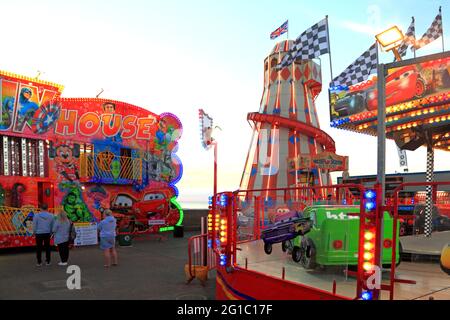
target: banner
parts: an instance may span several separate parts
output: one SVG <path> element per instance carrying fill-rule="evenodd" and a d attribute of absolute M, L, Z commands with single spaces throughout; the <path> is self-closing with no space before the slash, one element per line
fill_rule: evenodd
<path fill-rule="evenodd" d="M 331 152 L 323 152 L 314 156 L 306 155 L 300 155 L 294 158 L 288 158 L 288 166 L 290 170 L 300 170 L 302 169 L 306 171 L 316 168 L 318 169 L 334 171 L 344 171 L 348 170 L 348 156 L 340 156 Z"/>
<path fill-rule="evenodd" d="M 76 237 L 74 241 L 74 246 L 79 246 L 96 245 L 98 244 L 98 240 L 97 223 L 93 222 L 91 223 L 74 223 L 74 227 L 76 232 Z"/>
<path fill-rule="evenodd" d="M 386 107 L 395 106 L 401 104 L 405 107 L 399 109 L 400 111 L 406 109 L 405 104 L 418 100 L 441 94 L 446 93 L 450 90 L 450 57 L 432 60 L 411 64 L 401 67 L 389 69 L 386 79 Z M 377 77 L 374 76 L 365 82 L 350 86 L 334 86 L 329 89 L 330 107 L 330 117 L 332 121 L 346 118 L 350 116 L 361 115 L 361 117 L 349 121 L 360 121 L 365 118 L 363 114 L 376 112 L 378 103 Z"/>

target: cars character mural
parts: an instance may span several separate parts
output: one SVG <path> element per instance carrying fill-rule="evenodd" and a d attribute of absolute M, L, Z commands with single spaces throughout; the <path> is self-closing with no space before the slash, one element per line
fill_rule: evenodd
<path fill-rule="evenodd" d="M 450 57 L 406 66 L 391 70 L 389 75 L 386 78 L 386 106 L 393 106 L 405 102 L 438 94 L 442 92 L 447 92 L 450 87 Z M 373 76 L 366 81 L 352 86 L 339 86 L 330 88 L 330 117 L 332 122 L 350 116 L 355 116 L 368 117 L 373 116 L 377 109 L 378 100 L 377 81 L 377 77 Z"/>
<path fill-rule="evenodd" d="M 61 98 L 63 87 L 60 85 L 0 71 L 0 186 L 0 248 L 34 244 L 30 235 L 32 217 L 40 205 L 46 203 L 53 213 L 63 209 L 73 222 L 94 222 L 99 220 L 103 211 L 109 207 L 119 219 L 119 227 L 154 232 L 172 230 L 174 226 L 182 223 L 182 210 L 176 200 L 178 193 L 176 186 L 182 175 L 182 163 L 176 154 L 182 131 L 182 125 L 178 118 L 169 112 L 158 115 L 147 110 L 124 102 L 95 98 Z"/>

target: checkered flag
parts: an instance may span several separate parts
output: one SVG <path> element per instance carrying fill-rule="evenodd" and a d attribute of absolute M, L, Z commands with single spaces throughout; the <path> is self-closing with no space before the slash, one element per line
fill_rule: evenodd
<path fill-rule="evenodd" d="M 442 36 L 443 36 L 442 20 L 441 7 L 439 9 L 439 13 L 434 20 L 432 24 L 429 28 L 424 34 L 420 40 L 418 40 L 412 50 L 417 50 L 432 42 Z"/>
<path fill-rule="evenodd" d="M 325 18 L 302 33 L 295 41 L 293 45 L 288 54 L 285 55 L 281 62 L 275 68 L 279 70 L 293 63 L 297 59 L 303 60 L 307 60 L 312 59 L 324 54 L 329 53 L 329 47 L 328 28 L 327 19 Z"/>
<path fill-rule="evenodd" d="M 350 86 L 361 82 L 367 80 L 368 76 L 376 70 L 378 62 L 378 49 L 376 43 L 375 43 L 366 51 L 354 62 L 337 77 L 332 80 L 331 86 L 345 85 Z"/>
<path fill-rule="evenodd" d="M 403 41 L 400 46 L 398 50 L 399 55 L 402 57 L 406 55 L 407 50 L 410 45 L 414 46 L 416 41 L 415 36 L 415 21 L 414 17 L 412 17 L 412 21 L 406 33 Z"/>

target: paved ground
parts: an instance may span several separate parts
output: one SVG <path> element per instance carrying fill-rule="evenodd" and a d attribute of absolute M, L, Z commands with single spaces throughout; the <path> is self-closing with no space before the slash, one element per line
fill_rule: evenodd
<path fill-rule="evenodd" d="M 184 266 L 187 261 L 187 238 L 199 232 L 185 233 L 185 238 L 173 238 L 170 233 L 167 239 L 160 242 L 155 239 L 134 241 L 132 247 L 118 247 L 119 261 L 119 266 L 104 269 L 102 253 L 97 247 L 84 247 L 71 250 L 69 263 L 79 265 L 81 269 L 81 290 L 68 290 L 66 284 L 67 277 L 66 268 L 58 266 L 59 256 L 57 252 L 52 252 L 52 266 L 36 267 L 35 254 L 33 250 L 0 251 L 0 299 L 138 299 L 165 300 L 190 299 L 195 300 L 214 299 L 215 293 L 215 283 L 213 279 L 208 280 L 204 288 L 197 279 L 187 286 L 185 282 Z"/>

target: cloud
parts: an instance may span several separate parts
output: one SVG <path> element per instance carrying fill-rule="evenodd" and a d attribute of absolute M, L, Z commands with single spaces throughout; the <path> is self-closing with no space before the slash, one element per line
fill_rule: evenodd
<path fill-rule="evenodd" d="M 357 23 L 352 21 L 344 20 L 342 21 L 337 21 L 337 24 L 341 27 L 348 30 L 355 32 L 366 34 L 373 36 L 373 35 L 377 34 L 378 30 L 378 28 L 373 25 Z"/>

